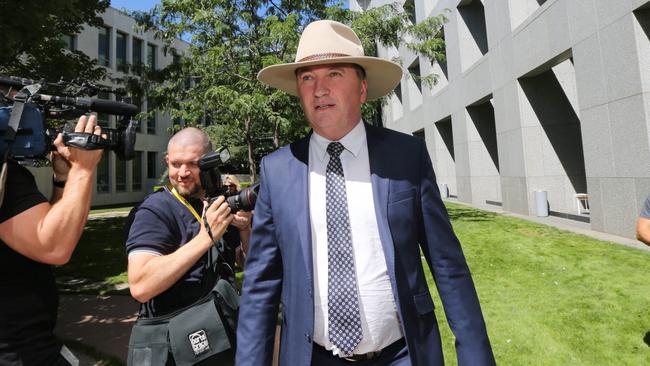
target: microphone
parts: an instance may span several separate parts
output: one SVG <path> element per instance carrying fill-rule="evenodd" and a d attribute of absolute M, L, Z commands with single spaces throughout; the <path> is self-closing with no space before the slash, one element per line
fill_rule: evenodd
<path fill-rule="evenodd" d="M 11 76 L 0 76 L 0 85 L 4 85 L 22 88 L 22 87 L 26 85 L 30 85 L 34 84 L 41 83 L 41 81 Z"/>
<path fill-rule="evenodd" d="M 36 94 L 32 97 L 37 100 L 50 101 L 57 103 L 74 106 L 80 108 L 100 113 L 104 113 L 116 115 L 133 116 L 139 113 L 138 107 L 132 104 L 102 99 L 77 97 L 70 97 L 54 96 L 42 94 Z"/>

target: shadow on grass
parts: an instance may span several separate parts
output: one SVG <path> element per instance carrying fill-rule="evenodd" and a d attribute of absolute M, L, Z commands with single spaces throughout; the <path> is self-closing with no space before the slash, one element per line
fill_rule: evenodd
<path fill-rule="evenodd" d="M 493 221 L 496 219 L 497 215 L 493 213 L 469 208 L 451 206 L 447 207 L 450 220 L 455 221 L 485 222 Z"/>
<path fill-rule="evenodd" d="M 89 220 L 70 261 L 65 265 L 55 268 L 55 272 L 61 288 L 64 292 L 95 293 L 113 292 L 116 283 L 124 282 L 126 278 L 127 260 L 123 229 L 125 217 L 114 217 Z"/>
<path fill-rule="evenodd" d="M 643 339 L 645 344 L 649 346 L 650 348 L 650 331 L 647 331 Z"/>

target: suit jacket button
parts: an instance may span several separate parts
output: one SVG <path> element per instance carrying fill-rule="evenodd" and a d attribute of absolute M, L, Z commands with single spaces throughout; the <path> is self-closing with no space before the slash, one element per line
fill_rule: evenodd
<path fill-rule="evenodd" d="M 308 295 L 309 295 L 311 299 L 312 296 L 312 291 L 310 288 L 308 291 Z"/>
<path fill-rule="evenodd" d="M 305 336 L 307 340 L 308 343 L 312 343 L 312 339 L 310 335 L 309 334 L 305 334 Z"/>

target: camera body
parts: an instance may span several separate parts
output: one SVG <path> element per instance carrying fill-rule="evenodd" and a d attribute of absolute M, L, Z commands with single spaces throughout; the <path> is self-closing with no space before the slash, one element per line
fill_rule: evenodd
<path fill-rule="evenodd" d="M 15 96 L 13 101 L 4 96 L 4 106 L 0 105 L 0 156 L 4 156 L 9 148 L 8 155 L 17 160 L 26 161 L 44 159 L 53 148 L 53 142 L 60 132 L 63 136 L 63 144 L 88 150 L 97 149 L 113 150 L 120 159 L 128 160 L 134 158 L 135 152 L 136 129 L 139 123 L 130 118 L 139 112 L 136 106 L 128 103 L 81 97 L 55 96 L 36 93 L 42 86 L 31 80 L 12 77 L 0 77 L 0 84 L 18 88 L 25 87 Z M 102 136 L 91 134 L 74 132 L 74 126 L 67 124 L 54 128 L 47 128 L 47 119 L 60 120 L 70 120 L 92 111 L 121 116 L 117 123 L 117 128 L 102 128 Z M 15 118 L 19 120 L 13 141 L 8 144 L 5 138 L 8 131 L 13 132 L 14 127 L 10 125 L 12 115 L 17 113 Z"/>
<path fill-rule="evenodd" d="M 19 160 L 40 158 L 45 156 L 50 150 L 51 140 L 47 135 L 47 130 L 44 123 L 42 112 L 32 104 L 28 103 L 24 107 L 22 118 L 13 144 L 9 155 Z M 13 107 L 9 106 L 5 107 L 0 107 L 0 136 L 4 136 L 8 126 Z M 0 154 L 4 154 L 8 146 L 4 139 L 0 137 Z"/>
<path fill-rule="evenodd" d="M 211 203 L 220 196 L 224 196 L 232 212 L 243 211 L 253 211 L 256 202 L 257 194 L 259 187 L 259 183 L 249 187 L 245 188 L 238 192 L 234 193 L 230 193 L 227 188 L 222 185 L 221 180 L 221 173 L 218 167 L 224 162 L 223 158 L 219 152 L 209 152 L 202 156 L 199 162 L 201 184 L 205 192 L 206 198 Z"/>

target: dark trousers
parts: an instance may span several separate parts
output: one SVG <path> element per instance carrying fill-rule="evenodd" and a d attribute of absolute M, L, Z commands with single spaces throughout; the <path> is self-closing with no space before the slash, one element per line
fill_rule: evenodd
<path fill-rule="evenodd" d="M 332 352 L 327 350 L 321 346 L 313 342 L 313 348 L 311 366 L 341 366 L 346 365 L 369 366 L 411 366 L 407 347 L 403 339 L 388 346 L 376 357 L 370 360 L 356 361 L 348 361 L 332 354 Z"/>

